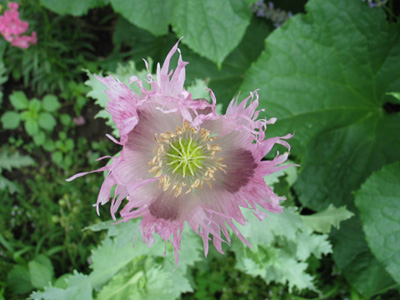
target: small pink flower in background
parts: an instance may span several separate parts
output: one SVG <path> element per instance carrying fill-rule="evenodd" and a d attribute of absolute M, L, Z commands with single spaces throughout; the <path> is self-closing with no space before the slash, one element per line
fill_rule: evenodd
<path fill-rule="evenodd" d="M 72 119 L 74 123 L 78 126 L 81 126 L 85 124 L 86 123 L 85 118 L 81 115 L 77 117 L 75 117 Z"/>
<path fill-rule="evenodd" d="M 32 32 L 31 36 L 23 35 L 29 28 L 29 23 L 19 20 L 18 4 L 14 2 L 10 2 L 8 5 L 9 9 L 5 11 L 3 15 L 0 18 L 0 32 L 6 40 L 12 44 L 13 46 L 26 49 L 32 44 L 36 44 L 37 40 L 36 32 Z"/>
<path fill-rule="evenodd" d="M 124 206 L 119 212 L 123 221 L 143 217 L 140 225 L 143 241 L 150 246 L 154 241 L 154 233 L 159 234 L 165 241 L 169 240 L 174 248 L 177 263 L 182 231 L 186 222 L 203 240 L 205 256 L 207 252 L 211 234 L 215 248 L 222 253 L 222 242 L 230 243 L 230 237 L 227 229 L 228 225 L 246 245 L 251 246 L 234 225 L 233 220 L 243 225 L 247 222 L 241 211 L 240 207 L 249 208 L 261 221 L 266 214 L 260 208 L 270 212 L 282 212 L 280 202 L 283 198 L 277 196 L 265 182 L 263 177 L 287 167 L 280 165 L 287 160 L 288 154 L 278 155 L 272 160 L 262 160 L 275 144 L 280 144 L 290 150 L 289 144 L 285 140 L 291 138 L 291 134 L 281 137 L 265 138 L 266 124 L 273 124 L 277 119 L 257 120 L 258 93 L 254 92 L 239 104 L 236 99 L 231 102 L 225 115 L 217 115 L 216 110 L 216 98 L 210 89 L 212 104 L 203 99 L 192 99 L 192 94 L 184 89 L 185 69 L 187 62 L 183 61 L 177 43 L 168 54 L 162 68 L 158 64 L 156 78 L 149 74 L 147 79 L 151 86 L 150 91 L 144 88 L 141 81 L 135 76 L 131 77 L 130 83 L 135 82 L 141 89 L 141 95 L 135 94 L 128 86 L 111 76 L 97 78 L 109 88 L 105 91 L 110 99 L 107 108 L 120 131 L 121 156 L 113 158 L 112 163 L 98 170 L 76 174 L 68 181 L 93 172 L 108 171 L 98 196 L 96 207 L 106 204 L 110 199 L 111 188 L 116 187 L 110 210 L 113 218 L 120 207 Z M 171 58 L 176 51 L 180 53 L 176 70 L 170 70 L 169 66 Z"/>

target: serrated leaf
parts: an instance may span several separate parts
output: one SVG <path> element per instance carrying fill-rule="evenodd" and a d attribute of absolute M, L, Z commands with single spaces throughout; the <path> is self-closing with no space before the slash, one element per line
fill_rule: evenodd
<path fill-rule="evenodd" d="M 6 188 L 8 188 L 10 194 L 13 194 L 17 192 L 21 192 L 21 190 L 20 186 L 16 183 L 15 183 L 0 175 L 0 190 L 2 190 Z"/>
<path fill-rule="evenodd" d="M 232 248 L 236 254 L 237 264 L 237 268 L 253 276 L 260 276 L 267 284 L 273 281 L 284 284 L 288 284 L 290 292 L 295 287 L 300 290 L 304 289 L 317 290 L 313 283 L 313 277 L 306 272 L 307 266 L 306 260 L 312 255 L 318 258 L 323 254 L 327 254 L 331 252 L 331 246 L 327 239 L 327 235 L 318 235 L 313 233 L 311 229 L 304 224 L 300 215 L 293 209 L 285 209 L 281 214 L 271 214 L 261 222 L 252 214 L 245 212 L 245 216 L 249 221 L 247 225 L 242 227 L 239 224 L 240 230 L 254 248 L 251 250 L 241 243 L 233 243 Z"/>
<path fill-rule="evenodd" d="M 274 184 L 279 182 L 279 178 L 283 176 L 287 176 L 287 181 L 290 187 L 291 186 L 292 186 L 297 179 L 298 178 L 297 171 L 297 167 L 290 161 L 288 161 L 281 165 L 294 165 L 264 177 L 264 181 L 265 181 L 267 185 L 271 186 Z"/>
<path fill-rule="evenodd" d="M 320 212 L 310 215 L 301 216 L 304 223 L 310 227 L 313 231 L 323 233 L 329 233 L 331 230 L 331 226 L 335 227 L 339 230 L 340 222 L 345 221 L 355 215 L 352 212 L 348 211 L 345 206 L 340 207 L 336 208 L 331 204 L 324 210 Z"/>
<path fill-rule="evenodd" d="M 91 264 L 92 271 L 89 277 L 91 282 L 94 287 L 98 287 L 102 285 L 115 275 L 120 270 L 135 258 L 144 255 L 150 255 L 158 252 L 163 249 L 155 247 L 148 248 L 141 240 L 138 233 L 135 239 L 135 247 L 132 238 L 133 233 L 136 232 L 137 222 L 128 222 L 124 223 L 118 224 L 116 229 L 118 230 L 116 237 L 113 239 L 106 237 L 98 248 L 93 250 L 91 259 L 93 263 Z M 160 244 L 160 239 L 156 241 Z"/>
<path fill-rule="evenodd" d="M 47 95 L 43 97 L 42 102 L 42 108 L 48 112 L 54 112 L 58 110 L 61 106 L 56 96 L 54 95 Z"/>
<path fill-rule="evenodd" d="M 9 97 L 11 103 L 15 109 L 20 110 L 27 109 L 28 107 L 28 100 L 24 92 L 20 91 L 14 91 Z"/>
<path fill-rule="evenodd" d="M 92 287 L 89 280 L 88 281 L 88 276 L 80 274 L 75 271 L 73 276 L 72 275 L 66 279 L 68 288 L 64 289 L 52 287 L 46 287 L 43 292 L 35 292 L 30 295 L 30 299 L 37 300 L 91 300 L 93 299 L 92 294 Z"/>
<path fill-rule="evenodd" d="M 164 35 L 168 33 L 168 26 L 174 7 L 174 0 L 149 0 L 145 1 L 137 0 L 111 0 L 111 3 L 114 10 L 119 13 L 130 22 L 134 24 L 138 27 L 147 30 L 156 36 Z"/>
<path fill-rule="evenodd" d="M 370 172 L 400 158 L 400 113 L 387 114 L 382 107 L 389 99 L 387 92 L 400 89 L 400 32 L 397 24 L 389 24 L 382 9 L 370 9 L 360 1 L 344 0 L 312 0 L 307 3 L 307 15 L 297 15 L 292 18 L 281 28 L 276 30 L 265 41 L 265 51 L 247 73 L 241 89 L 245 91 L 260 88 L 260 105 L 266 109 L 268 116 L 278 117 L 278 123 L 269 129 L 271 137 L 296 131 L 294 138 L 290 142 L 294 153 L 304 158 L 302 165 L 304 169 L 295 186 L 301 202 L 306 206 L 316 210 L 325 209 L 331 202 L 338 206 L 346 204 L 351 209 L 353 198 L 350 193 L 357 189 Z"/>
<path fill-rule="evenodd" d="M 220 66 L 229 53 L 239 44 L 250 22 L 251 14 L 247 1 L 239 0 L 225 0 L 221 1 L 207 0 L 198 2 L 194 1 L 177 0 L 175 5 L 173 18 L 170 19 L 174 29 L 178 36 L 184 36 L 182 42 L 190 47 L 192 50 L 216 63 Z"/>
<path fill-rule="evenodd" d="M 109 3 L 109 0 L 87 0 L 83 1 L 77 0 L 64 1 L 54 0 L 40 0 L 41 4 L 48 9 L 58 14 L 62 15 L 66 15 L 81 16 L 87 13 L 89 9 L 103 6 Z"/>
<path fill-rule="evenodd" d="M 98 296 L 98 300 L 110 300 L 141 299 L 145 300 L 158 299 L 172 300 L 177 298 L 181 293 L 175 294 L 173 292 L 174 286 L 182 287 L 182 282 L 175 279 L 172 275 L 173 273 L 166 271 L 159 266 L 149 257 L 144 264 L 140 262 L 134 261 L 121 272 L 116 275 L 112 279 L 100 292 Z M 183 278 L 183 280 L 187 282 L 187 278 Z"/>
<path fill-rule="evenodd" d="M 7 283 L 10 289 L 16 294 L 25 294 L 31 291 L 33 287 L 31 283 L 29 271 L 27 267 L 22 265 L 15 265 L 8 274 L 7 277 Z"/>
<path fill-rule="evenodd" d="M 356 193 L 356 205 L 359 210 L 364 232 L 365 232 L 367 240 L 372 252 L 383 265 L 396 282 L 400 284 L 400 187 L 400 164 L 398 162 L 384 167 L 379 171 L 373 173 Z"/>
<path fill-rule="evenodd" d="M 211 102 L 211 98 L 209 93 L 207 89 L 208 88 L 205 81 L 200 79 L 196 79 L 193 84 L 186 88 L 188 92 L 192 93 L 192 97 L 197 99 L 198 98 L 206 99 L 207 101 Z"/>
<path fill-rule="evenodd" d="M 159 299 L 155 295 L 159 293 L 169 297 L 168 299 L 176 299 L 181 293 L 193 291 L 191 285 L 186 277 L 187 268 L 200 258 L 201 243 L 197 235 L 187 228 L 183 231 L 182 236 L 181 249 L 179 253 L 179 264 L 176 268 L 174 254 L 172 249 L 168 249 L 167 255 L 163 255 L 164 247 L 164 243 L 159 236 L 155 236 L 155 242 L 150 248 L 142 242 L 140 235 L 136 230 L 139 221 L 116 224 L 109 222 L 104 222 L 89 227 L 89 229 L 98 230 L 102 230 L 107 229 L 112 237 L 107 236 L 100 246 L 93 251 L 92 259 L 93 263 L 91 267 L 93 270 L 89 277 L 94 287 L 100 287 L 109 280 L 111 279 L 104 289 L 101 293 L 101 299 L 124 299 L 126 293 L 132 293 L 142 299 Z M 137 281 L 131 278 L 140 272 L 144 273 L 137 278 Z M 136 231 L 134 244 L 132 242 L 132 235 Z M 155 259 L 158 256 L 161 260 Z"/>
<path fill-rule="evenodd" d="M 38 121 L 40 127 L 50 132 L 53 130 L 56 125 L 56 121 L 54 117 L 50 113 L 44 112 L 43 112 L 39 114 Z"/>
<path fill-rule="evenodd" d="M 37 289 L 41 289 L 48 285 L 52 281 L 54 274 L 54 270 L 50 260 L 45 256 L 43 255 L 39 255 L 33 260 L 28 263 L 29 271 L 31 282 L 33 287 Z"/>
<path fill-rule="evenodd" d="M 14 168 L 19 168 L 27 166 L 34 164 L 33 160 L 30 156 L 26 156 L 22 155 L 17 152 L 11 154 L 7 151 L 0 151 L 0 169 L 5 169 L 9 171 L 10 171 Z"/>
<path fill-rule="evenodd" d="M 1 121 L 4 129 L 17 129 L 20 123 L 20 117 L 19 113 L 13 111 L 9 111 L 5 113 L 4 113 L 1 118 Z"/>

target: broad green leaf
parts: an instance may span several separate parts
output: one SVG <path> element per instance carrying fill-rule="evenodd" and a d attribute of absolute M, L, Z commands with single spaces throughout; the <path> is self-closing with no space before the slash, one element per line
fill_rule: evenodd
<path fill-rule="evenodd" d="M 40 0 L 40 2 L 43 6 L 56 13 L 62 15 L 66 15 L 81 16 L 87 13 L 89 9 L 103 6 L 109 3 L 109 0 L 86 0 L 84 1 L 78 0 L 62 1 L 56 0 Z"/>
<path fill-rule="evenodd" d="M 34 143 L 39 146 L 43 145 L 45 143 L 46 139 L 46 137 L 45 132 L 41 131 L 40 131 L 35 135 L 33 137 Z"/>
<path fill-rule="evenodd" d="M 23 91 L 14 91 L 9 97 L 11 103 L 15 109 L 20 110 L 27 109 L 28 107 L 28 99 Z"/>
<path fill-rule="evenodd" d="M 39 131 L 39 125 L 37 121 L 36 120 L 28 119 L 27 119 L 24 124 L 25 129 L 27 133 L 31 136 L 32 136 L 36 135 Z"/>
<path fill-rule="evenodd" d="M 383 9 L 371 9 L 361 1 L 343 0 L 310 0 L 307 5 L 307 15 L 295 15 L 282 27 L 274 31 L 265 41 L 265 51 L 247 73 L 242 87 L 242 91 L 260 88 L 260 106 L 266 109 L 268 117 L 278 117 L 278 122 L 268 129 L 271 136 L 280 135 L 295 131 L 295 136 L 291 139 L 292 151 L 303 159 L 302 165 L 304 169 L 295 186 L 301 202 L 305 205 L 316 210 L 325 209 L 331 202 L 337 206 L 346 205 L 351 209 L 353 198 L 350 193 L 357 189 L 371 171 L 400 158 L 400 113 L 389 114 L 382 108 L 389 99 L 386 92 L 400 90 L 400 32 L 398 24 L 388 24 Z"/>
<path fill-rule="evenodd" d="M 17 152 L 10 154 L 9 152 L 5 151 L 0 151 L 0 170 L 5 169 L 9 171 L 13 169 L 20 168 L 34 164 L 33 160 L 30 156 L 26 156 L 22 155 Z"/>
<path fill-rule="evenodd" d="M 32 99 L 29 103 L 29 112 L 33 114 L 34 115 L 38 114 L 42 106 L 42 103 L 37 99 L 36 98 Z"/>
<path fill-rule="evenodd" d="M 266 283 L 275 282 L 284 284 L 288 284 L 290 292 L 295 287 L 300 290 L 305 289 L 316 290 L 313 281 L 313 277 L 306 272 L 308 266 L 307 261 L 311 254 L 318 258 L 323 254 L 331 253 L 331 246 L 327 239 L 327 235 L 320 235 L 314 234 L 310 228 L 304 223 L 298 212 L 291 208 L 277 214 L 272 213 L 261 222 L 251 213 L 245 212 L 245 216 L 249 221 L 246 226 L 239 226 L 239 229 L 254 249 L 250 249 L 242 243 L 236 240 L 233 242 L 232 249 L 235 252 L 237 261 L 237 268 L 253 276 L 260 276 Z"/>
<path fill-rule="evenodd" d="M 58 151 L 52 153 L 52 161 L 57 164 L 57 165 L 62 166 L 63 160 L 63 156 L 62 152 Z"/>
<path fill-rule="evenodd" d="M 32 285 L 34 288 L 41 289 L 48 285 L 52 281 L 54 274 L 54 270 L 50 260 L 45 256 L 43 255 L 39 255 L 33 260 L 28 263 L 30 277 Z"/>
<path fill-rule="evenodd" d="M 38 122 L 40 127 L 50 132 L 53 130 L 56 125 L 56 121 L 54 117 L 50 113 L 44 112 L 43 112 L 39 114 Z"/>
<path fill-rule="evenodd" d="M 48 112 L 54 112 L 58 110 L 61 106 L 56 96 L 54 95 L 45 95 L 42 101 L 42 108 Z"/>
<path fill-rule="evenodd" d="M 61 124 L 68 127 L 71 126 L 72 122 L 72 119 L 70 115 L 66 114 L 61 114 L 60 116 L 60 120 Z"/>
<path fill-rule="evenodd" d="M 245 72 L 250 66 L 259 56 L 264 48 L 263 40 L 270 32 L 270 28 L 261 20 L 253 17 L 241 42 L 224 61 L 220 69 L 208 59 L 201 57 L 182 44 L 180 47 L 182 51 L 183 60 L 190 62 L 187 66 L 187 84 L 199 78 L 203 80 L 207 83 L 208 87 L 212 89 L 216 96 L 218 103 L 223 104 L 226 109 L 230 101 L 241 92 L 243 96 L 247 96 L 250 91 L 254 91 L 258 87 L 255 87 L 250 90 L 239 90 L 241 84 L 243 80 Z"/>
<path fill-rule="evenodd" d="M 356 205 L 359 210 L 364 232 L 371 250 L 375 256 L 385 267 L 388 272 L 398 284 L 400 281 L 400 163 L 399 162 L 384 167 L 379 171 L 373 173 L 356 193 Z"/>
<path fill-rule="evenodd" d="M 2 125 L 4 129 L 17 129 L 20 123 L 20 117 L 19 113 L 12 111 L 8 111 L 4 113 L 1 118 Z"/>
<path fill-rule="evenodd" d="M 216 63 L 220 66 L 229 53 L 239 44 L 250 22 L 251 14 L 248 3 L 243 0 L 226 0 L 216 1 L 212 0 L 194 1 L 177 0 L 175 5 L 173 17 L 170 19 L 177 36 L 184 37 L 182 42 L 190 47 L 192 50 Z"/>
<path fill-rule="evenodd" d="M 32 287 L 29 270 L 26 266 L 20 265 L 15 265 L 10 271 L 7 276 L 7 283 L 10 289 L 16 294 L 25 294 L 31 291 L 33 287 Z"/>
<path fill-rule="evenodd" d="M 174 0 L 149 0 L 145 1 L 137 0 L 110 0 L 114 10 L 119 13 L 130 22 L 134 24 L 138 27 L 147 30 L 156 36 L 164 35 L 169 32 L 168 25 L 173 12 L 174 4 Z"/>
<path fill-rule="evenodd" d="M 366 298 L 370 298 L 374 295 L 384 292 L 388 289 L 395 287 L 395 283 L 378 260 L 373 255 L 370 251 L 364 236 L 358 216 L 354 216 L 341 224 L 341 230 L 334 229 L 332 234 L 333 254 L 334 261 L 339 269 L 350 284 L 361 294 Z"/>
<path fill-rule="evenodd" d="M 346 209 L 346 207 L 344 206 L 337 208 L 331 205 L 323 211 L 310 215 L 301 216 L 304 223 L 314 230 L 312 231 L 323 233 L 329 233 L 332 226 L 338 228 L 339 228 L 341 222 L 350 218 L 355 215 Z"/>
<path fill-rule="evenodd" d="M 37 300 L 91 300 L 93 299 L 92 294 L 92 287 L 89 280 L 87 276 L 80 274 L 75 271 L 74 275 L 72 275 L 66 279 L 68 288 L 64 289 L 52 287 L 50 286 L 45 288 L 44 292 L 35 292 L 30 295 L 30 299 Z"/>
<path fill-rule="evenodd" d="M 204 81 L 208 87 L 212 89 L 216 96 L 219 104 L 224 104 L 225 108 L 228 104 L 238 93 L 240 85 L 243 80 L 245 72 L 253 62 L 257 59 L 264 48 L 264 38 L 270 33 L 270 29 L 267 24 L 258 18 L 253 17 L 241 42 L 225 60 L 220 69 L 211 61 L 195 53 L 181 42 L 179 46 L 182 52 L 183 60 L 189 62 L 186 68 L 186 86 L 191 86 L 199 79 Z M 176 42 L 176 38 L 172 33 L 164 38 L 157 38 L 133 25 L 121 18 L 117 23 L 114 35 L 113 40 L 116 45 L 123 44 L 130 47 L 129 55 L 130 59 L 134 60 L 137 67 L 143 65 L 142 59 L 148 56 L 152 57 L 155 62 L 163 62 L 168 51 Z M 176 64 L 177 55 L 172 58 L 171 65 L 173 69 Z M 200 98 L 195 93 L 194 98 Z M 242 91 L 247 93 L 250 91 Z"/>

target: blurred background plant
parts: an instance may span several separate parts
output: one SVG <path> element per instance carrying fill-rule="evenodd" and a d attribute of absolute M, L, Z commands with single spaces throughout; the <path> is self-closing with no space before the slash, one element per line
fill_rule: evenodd
<path fill-rule="evenodd" d="M 36 31 L 37 43 L 21 50 L 0 38 L 0 200 L 0 299 L 108 299 L 375 299 L 399 299 L 400 267 L 399 202 L 400 154 L 400 106 L 398 101 L 400 88 L 400 52 L 399 3 L 395 1 L 311 0 L 250 1 L 246 0 L 203 1 L 165 0 L 92 0 L 88 1 L 20 0 L 18 17 L 29 23 L 28 35 Z M 261 117 L 278 117 L 277 124 L 268 128 L 267 135 L 275 136 L 285 132 L 293 132 L 291 161 L 302 165 L 264 179 L 278 194 L 287 197 L 283 214 L 270 216 L 261 222 L 252 219 L 242 232 L 254 247 L 250 249 L 233 239 L 231 247 L 224 245 L 225 256 L 214 250 L 204 259 L 199 239 L 189 231 L 184 232 L 179 268 L 175 268 L 171 245 L 167 245 L 167 255 L 163 257 L 164 245 L 158 238 L 152 248 L 143 245 L 137 233 L 134 249 L 130 237 L 136 230 L 137 222 L 113 225 L 105 208 L 98 217 L 93 207 L 102 179 L 98 173 L 67 184 L 65 178 L 82 171 L 95 169 L 103 165 L 97 158 L 118 153 L 119 147 L 104 137 L 108 133 L 118 134 L 105 108 L 107 99 L 103 86 L 92 74 L 117 75 L 125 84 L 133 74 L 145 80 L 147 72 L 142 59 L 147 58 L 152 72 L 181 35 L 180 47 L 187 66 L 187 88 L 198 98 L 208 98 L 205 87 L 212 88 L 221 104 L 221 113 L 233 97 L 260 88 L 260 105 L 267 110 Z M 0 0 L 3 14 L 9 1 Z"/>

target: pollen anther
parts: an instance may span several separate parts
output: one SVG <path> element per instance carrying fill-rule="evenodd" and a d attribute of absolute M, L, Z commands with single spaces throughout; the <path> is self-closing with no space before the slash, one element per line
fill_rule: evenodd
<path fill-rule="evenodd" d="M 188 194 L 194 190 L 202 188 L 205 181 L 210 188 L 212 188 L 211 181 L 216 181 L 214 174 L 219 170 L 226 173 L 224 169 L 227 166 L 221 163 L 223 158 L 215 155 L 222 151 L 221 147 L 213 142 L 217 137 L 211 135 L 209 130 L 203 128 L 199 131 L 184 120 L 182 126 L 177 126 L 175 132 L 167 131 L 164 133 L 155 134 L 154 139 L 157 145 L 152 152 L 157 153 L 149 163 L 149 173 L 156 177 L 159 177 L 159 186 L 164 191 L 174 192 L 174 197 L 179 197 L 182 193 L 183 188 L 187 187 L 185 194 Z"/>

